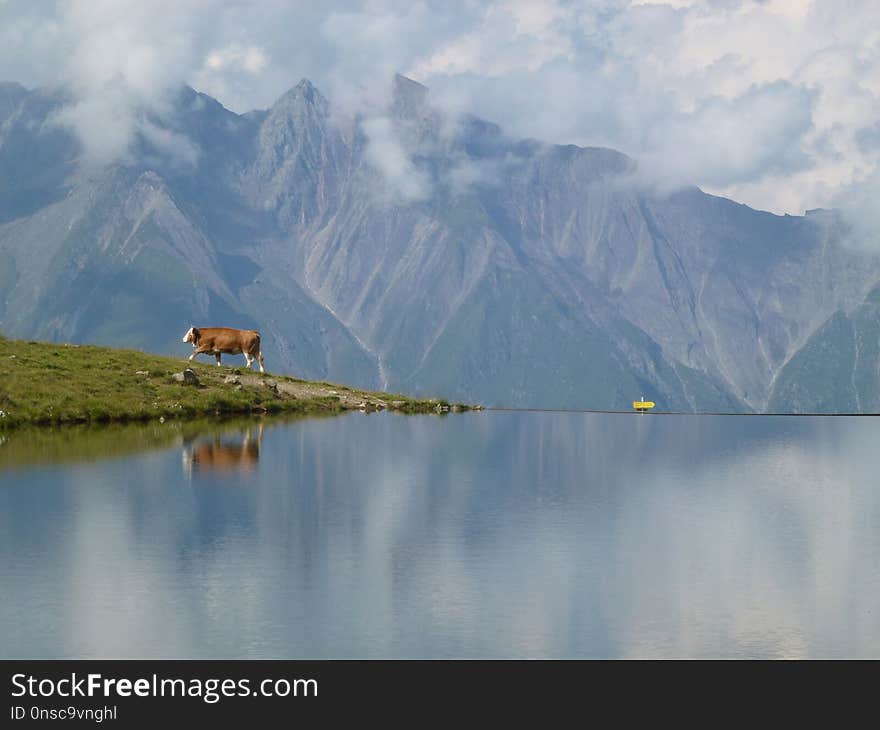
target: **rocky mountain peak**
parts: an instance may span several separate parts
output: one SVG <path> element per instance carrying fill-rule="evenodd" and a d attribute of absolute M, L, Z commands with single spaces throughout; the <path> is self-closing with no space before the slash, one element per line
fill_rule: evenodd
<path fill-rule="evenodd" d="M 307 113 L 316 113 L 322 116 L 326 116 L 328 109 L 328 101 L 314 85 L 304 77 L 297 85 L 293 87 L 278 99 L 269 113 L 293 113 L 299 115 Z"/>
<path fill-rule="evenodd" d="M 408 118 L 423 116 L 428 107 L 428 95 L 429 89 L 425 86 L 400 74 L 396 74 L 393 80 L 392 87 L 391 112 L 395 117 Z"/>
<path fill-rule="evenodd" d="M 19 97 L 25 95 L 29 91 L 23 86 L 17 82 L 5 81 L 0 81 L 0 98 L 10 96 Z"/>
<path fill-rule="evenodd" d="M 633 161 L 612 150 L 511 139 L 497 126 L 471 116 L 451 121 L 431 106 L 426 86 L 400 75 L 390 80 L 390 102 L 367 144 L 329 119 L 329 102 L 304 78 L 266 111 L 237 115 L 189 88 L 169 113 L 152 120 L 166 149 L 198 149 L 196 166 L 171 165 L 147 143 L 136 165 L 116 164 L 111 173 L 70 176 L 77 152 L 68 132 L 42 124 L 63 101 L 62 92 L 27 91 L 0 130 L 0 327 L 11 336 L 115 343 L 135 331 L 127 345 L 179 353 L 179 333 L 169 337 L 169 323 L 190 316 L 262 328 L 273 367 L 304 376 L 496 404 L 550 407 L 628 408 L 641 393 L 668 410 L 764 410 L 843 408 L 878 410 L 877 295 L 864 296 L 880 279 L 880 256 L 839 246 L 839 226 L 823 222 L 828 214 L 811 210 L 805 218 L 774 216 L 692 189 L 664 195 L 630 183 Z M 829 352 L 839 353 L 832 371 L 825 367 Z M 814 404 L 814 393 L 835 396 Z"/>

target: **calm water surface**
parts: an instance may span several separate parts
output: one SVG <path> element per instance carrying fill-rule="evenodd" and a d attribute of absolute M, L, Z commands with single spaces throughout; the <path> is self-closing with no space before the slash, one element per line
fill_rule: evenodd
<path fill-rule="evenodd" d="M 485 412 L 438 418 L 375 414 L 257 425 L 158 425 L 98 431 L 30 432 L 0 438 L 0 657 L 278 657 L 880 657 L 880 418 L 697 417 Z"/>

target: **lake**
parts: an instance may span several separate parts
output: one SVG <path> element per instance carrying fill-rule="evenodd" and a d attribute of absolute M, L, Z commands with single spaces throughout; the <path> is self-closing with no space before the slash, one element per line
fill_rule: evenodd
<path fill-rule="evenodd" d="M 0 657 L 372 658 L 517 657 L 880 657 L 880 418 L 631 415 L 486 411 L 441 417 L 359 413 L 333 418 L 279 421 L 175 424 L 22 432 L 0 436 Z"/>

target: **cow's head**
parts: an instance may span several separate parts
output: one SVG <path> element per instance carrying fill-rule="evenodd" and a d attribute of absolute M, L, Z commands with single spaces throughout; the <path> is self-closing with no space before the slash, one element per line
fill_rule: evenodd
<path fill-rule="evenodd" d="M 198 328 L 191 326 L 181 341 L 185 342 L 191 342 L 197 346 L 200 334 Z"/>

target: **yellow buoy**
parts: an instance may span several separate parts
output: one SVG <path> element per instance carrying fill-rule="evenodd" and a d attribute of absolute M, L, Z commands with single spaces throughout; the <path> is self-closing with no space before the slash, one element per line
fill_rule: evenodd
<path fill-rule="evenodd" d="M 633 408 L 637 411 L 646 411 L 651 409 L 655 407 L 655 403 L 651 401 L 645 401 L 642 395 L 641 399 L 633 402 Z"/>

